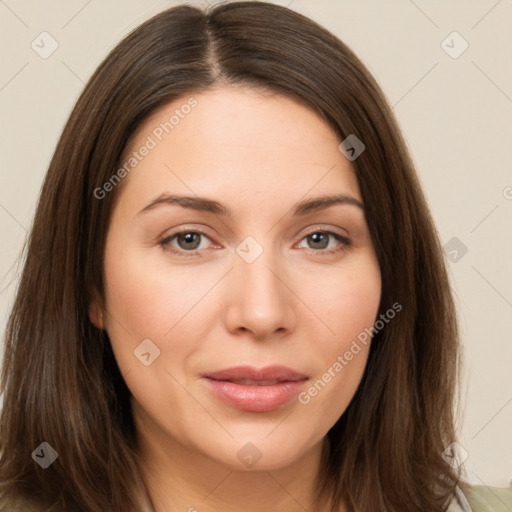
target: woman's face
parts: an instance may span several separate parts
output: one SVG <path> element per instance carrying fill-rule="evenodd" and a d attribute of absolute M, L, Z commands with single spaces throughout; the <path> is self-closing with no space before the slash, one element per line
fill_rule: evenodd
<path fill-rule="evenodd" d="M 338 148 L 341 141 L 317 114 L 286 97 L 243 88 L 222 88 L 184 97 L 161 109 L 141 125 L 123 156 L 134 164 L 119 191 L 108 232 L 105 259 L 106 290 L 102 321 L 97 308 L 91 306 L 91 321 L 107 330 L 119 367 L 133 396 L 133 412 L 139 432 L 156 446 L 184 450 L 231 467 L 269 469 L 283 467 L 315 448 L 346 409 L 357 388 L 365 368 L 369 346 L 356 339 L 374 324 L 382 291 L 379 267 L 366 222 L 359 187 L 350 163 Z M 339 202 L 309 203 L 325 196 L 341 198 Z"/>

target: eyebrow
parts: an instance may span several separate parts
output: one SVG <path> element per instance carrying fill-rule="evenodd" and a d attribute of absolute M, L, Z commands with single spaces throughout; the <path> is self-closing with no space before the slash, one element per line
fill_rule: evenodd
<path fill-rule="evenodd" d="M 161 194 L 138 213 L 141 214 L 152 210 L 161 205 L 178 205 L 184 208 L 211 213 L 219 216 L 232 218 L 233 214 L 229 209 L 217 201 L 202 197 L 197 197 L 167 194 Z M 364 207 L 362 203 L 354 197 L 341 194 L 324 195 L 311 199 L 301 201 L 294 205 L 293 210 L 293 216 L 302 216 L 323 210 L 336 205 L 349 205 L 357 207 L 364 211 Z"/>

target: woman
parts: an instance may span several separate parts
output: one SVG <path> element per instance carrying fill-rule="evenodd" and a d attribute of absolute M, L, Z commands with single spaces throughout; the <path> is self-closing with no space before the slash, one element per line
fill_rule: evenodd
<path fill-rule="evenodd" d="M 0 492 L 5 510 L 89 511 L 296 511 L 466 511 L 483 499 L 483 490 L 463 484 L 455 452 L 453 404 L 458 366 L 458 339 L 455 313 L 436 232 L 398 126 L 377 84 L 355 55 L 338 39 L 310 20 L 285 8 L 258 2 L 233 2 L 205 12 L 189 6 L 174 7 L 150 19 L 124 39 L 98 68 L 81 95 L 60 138 L 41 192 L 17 297 L 8 323 L 2 380 L 4 403 L 0 424 Z M 498 502 L 503 503 L 511 496 L 503 490 Z"/>

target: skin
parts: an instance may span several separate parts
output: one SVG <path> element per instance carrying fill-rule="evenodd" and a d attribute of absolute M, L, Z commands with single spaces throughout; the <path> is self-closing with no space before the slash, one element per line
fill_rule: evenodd
<path fill-rule="evenodd" d="M 155 113 L 140 126 L 125 153 L 141 147 L 157 125 L 167 119 L 193 95 L 199 103 L 125 178 L 119 190 L 108 231 L 105 258 L 106 293 L 103 303 L 90 305 L 91 322 L 107 330 L 119 366 L 131 393 L 143 470 L 155 511 L 286 511 L 321 510 L 312 502 L 324 436 L 346 409 L 363 375 L 369 347 L 365 347 L 305 405 L 294 399 L 272 412 L 247 412 L 230 407 L 211 393 L 200 375 L 238 365 L 266 366 L 279 363 L 309 376 L 305 391 L 318 380 L 349 347 L 358 334 L 374 325 L 381 294 L 381 273 L 362 208 L 342 203 L 295 219 L 291 212 L 296 202 L 338 192 L 363 202 L 353 167 L 338 148 L 341 140 L 318 114 L 287 97 L 253 89 L 223 86 L 176 100 Z M 220 202 L 234 213 L 231 218 L 166 204 L 138 213 L 161 193 L 206 197 Z M 250 264 L 235 251 L 248 235 L 254 238 L 264 251 Z M 144 339 L 151 339 L 161 354 L 147 367 L 133 353 Z M 190 232 L 205 231 L 198 248 L 176 236 L 165 244 L 181 253 L 168 251 L 159 242 L 182 229 Z M 262 455 L 254 467 L 247 468 L 236 455 L 250 441 Z M 339 234 L 351 240 L 347 246 L 325 231 Z M 321 242 L 310 239 L 312 232 L 325 234 Z M 324 254 L 335 247 L 343 249 L 333 254 Z M 201 254 L 186 257 L 196 248 Z"/>

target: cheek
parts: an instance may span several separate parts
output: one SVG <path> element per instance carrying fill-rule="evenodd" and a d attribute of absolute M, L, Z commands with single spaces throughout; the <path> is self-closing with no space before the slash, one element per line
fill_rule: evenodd
<path fill-rule="evenodd" d="M 322 336 L 322 343 L 317 343 L 310 348 L 316 355 L 315 376 L 311 379 L 310 384 L 298 398 L 300 403 L 310 410 L 311 418 L 321 418 L 321 422 L 328 426 L 333 424 L 342 415 L 356 391 L 365 369 L 371 341 L 371 335 L 378 311 L 381 295 L 381 277 L 376 260 L 372 257 L 365 261 L 360 259 L 358 266 L 339 274 L 338 278 L 332 280 L 329 287 L 330 292 L 317 303 L 319 311 L 323 311 L 325 315 L 322 319 L 329 328 L 330 334 Z"/>
<path fill-rule="evenodd" d="M 107 253 L 105 258 L 107 303 L 115 320 L 134 336 L 143 337 L 153 336 L 161 339 L 167 336 L 170 332 L 211 287 L 213 280 L 207 276 L 203 279 L 200 272 L 195 272 L 175 266 L 162 264 L 163 257 L 158 264 L 154 263 L 155 258 L 148 258 L 143 251 L 132 250 L 130 254 L 126 254 L 114 259 Z"/>
<path fill-rule="evenodd" d="M 326 323 L 330 328 L 332 336 L 329 337 L 330 341 L 327 345 L 330 351 L 343 348 L 350 345 L 350 341 L 366 328 L 373 326 L 377 315 L 381 297 L 381 277 L 377 261 L 373 254 L 369 254 L 354 260 L 352 265 L 347 265 L 346 269 L 332 276 L 326 288 L 330 292 L 320 299 L 319 310 L 325 312 Z"/>
<path fill-rule="evenodd" d="M 116 253 L 114 244 L 107 249 L 105 257 L 106 297 L 109 319 L 107 326 L 112 348 L 122 375 L 128 387 L 136 400 L 149 410 L 160 410 L 172 394 L 175 412 L 179 410 L 180 404 L 187 404 L 190 398 L 176 382 L 184 382 L 185 362 L 198 347 L 186 334 L 198 326 L 198 318 L 194 317 L 192 308 L 212 285 L 209 280 L 191 279 L 191 273 L 182 271 L 169 265 L 156 265 L 141 251 L 132 250 L 122 254 Z M 195 324 L 191 325 L 191 318 L 195 318 Z M 186 410 L 176 416 L 184 415 Z"/>
<path fill-rule="evenodd" d="M 154 269 L 142 251 L 131 250 L 119 251 L 115 250 L 122 245 L 113 240 L 107 247 L 105 256 L 106 294 L 106 302 L 108 313 L 107 329 L 112 346 L 122 373 L 126 376 L 133 370 L 138 370 L 134 374 L 160 366 L 165 352 L 165 342 L 172 337 L 172 330 L 186 312 L 185 308 L 194 292 L 185 286 L 179 276 L 166 276 L 161 269 Z M 144 341 L 147 350 L 141 350 L 141 354 L 150 353 L 149 361 L 155 361 L 147 368 L 142 367 L 145 361 L 136 358 L 138 349 Z M 143 340 L 151 340 L 150 344 Z"/>

